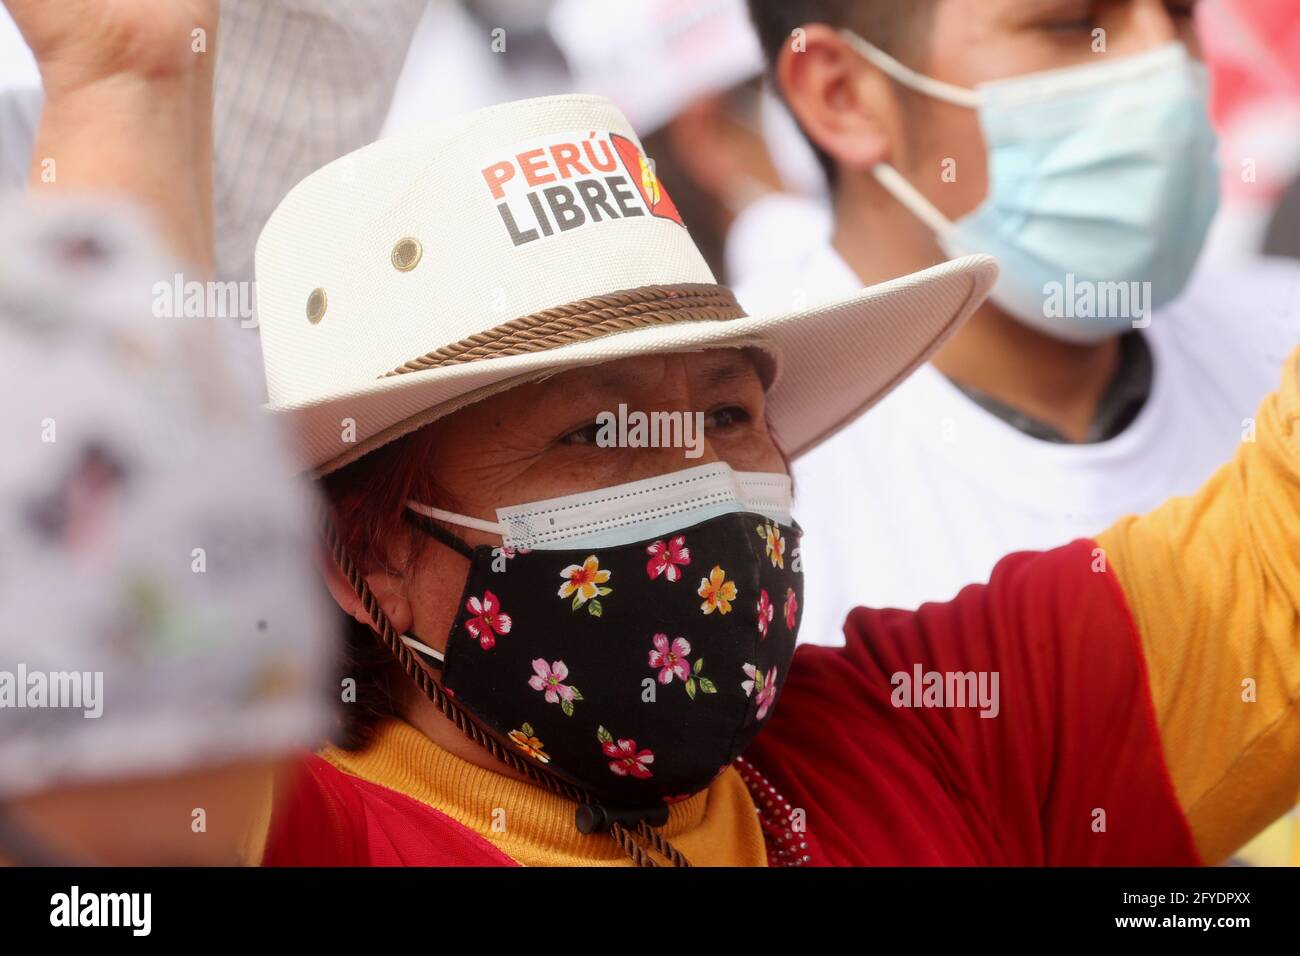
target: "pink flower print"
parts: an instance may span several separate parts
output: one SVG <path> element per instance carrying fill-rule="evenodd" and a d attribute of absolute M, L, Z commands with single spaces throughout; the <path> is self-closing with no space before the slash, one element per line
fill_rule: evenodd
<path fill-rule="evenodd" d="M 787 628 L 792 631 L 795 629 L 796 618 L 798 607 L 798 600 L 795 592 L 793 588 L 788 588 L 783 610 Z"/>
<path fill-rule="evenodd" d="M 672 682 L 674 675 L 682 682 L 689 699 L 694 700 L 698 692 L 709 694 L 717 693 L 716 684 L 703 673 L 705 659 L 699 658 L 692 663 L 688 657 L 691 651 L 690 643 L 680 636 L 670 642 L 666 634 L 653 635 L 654 648 L 649 652 L 649 667 L 659 669 L 658 682 L 665 685 Z"/>
<path fill-rule="evenodd" d="M 655 579 L 662 575 L 670 582 L 675 582 L 681 579 L 682 575 L 680 568 L 690 564 L 691 555 L 684 536 L 678 536 L 666 542 L 661 539 L 646 547 L 646 552 L 651 556 L 645 568 L 650 579 Z"/>
<path fill-rule="evenodd" d="M 767 591 L 762 589 L 757 603 L 758 627 L 761 638 L 766 638 L 769 626 L 774 616 L 774 610 Z"/>
<path fill-rule="evenodd" d="M 597 731 L 597 737 L 601 744 L 603 754 L 610 759 L 609 768 L 615 774 L 621 776 L 630 776 L 645 780 L 653 775 L 648 765 L 654 762 L 654 753 L 648 749 L 638 749 L 635 741 L 631 739 L 616 739 L 601 725 Z"/>
<path fill-rule="evenodd" d="M 778 668 L 774 667 L 766 675 L 760 671 L 752 664 L 745 664 L 742 669 L 750 679 L 741 683 L 747 697 L 753 696 L 758 707 L 756 719 L 761 720 L 765 717 L 775 698 Z"/>
<path fill-rule="evenodd" d="M 681 681 L 686 681 L 691 675 L 690 663 L 687 658 L 691 650 L 690 643 L 680 636 L 670 642 L 666 634 L 659 633 L 653 636 L 654 649 L 649 652 L 649 667 L 659 669 L 658 682 L 665 685 L 670 684 L 675 674 Z"/>
<path fill-rule="evenodd" d="M 512 626 L 511 617 L 502 611 L 497 596 L 488 589 L 481 599 L 477 597 L 470 597 L 466 603 L 466 608 L 473 616 L 465 622 L 465 626 L 471 635 L 479 640 L 481 647 L 485 650 L 489 650 L 495 645 L 496 637 L 509 633 Z"/>
<path fill-rule="evenodd" d="M 512 559 L 518 555 L 529 554 L 531 549 L 524 547 L 519 547 L 502 545 L 492 550 L 493 557 L 499 556 L 508 560 Z"/>
<path fill-rule="evenodd" d="M 544 658 L 537 658 L 532 663 L 534 674 L 527 682 L 534 690 L 544 693 L 545 700 L 549 703 L 559 703 L 565 716 L 572 716 L 575 701 L 581 701 L 583 697 L 576 687 L 563 683 L 568 676 L 568 666 L 562 661 L 556 661 L 549 664 Z"/>

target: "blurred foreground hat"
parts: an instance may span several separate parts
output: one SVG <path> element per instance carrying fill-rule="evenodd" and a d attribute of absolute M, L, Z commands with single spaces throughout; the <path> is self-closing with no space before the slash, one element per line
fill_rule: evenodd
<path fill-rule="evenodd" d="M 0 431 L 6 443 L 0 466 L 0 733 L 0 798 L 61 786 L 173 773 L 317 744 L 330 727 L 326 682 L 339 650 L 324 591 L 314 572 L 308 491 L 293 477 L 273 422 L 257 408 L 255 394 L 234 378 L 233 328 L 211 319 L 169 318 L 178 270 L 125 208 L 55 204 L 4 209 L 0 231 Z"/>
<path fill-rule="evenodd" d="M 305 466 L 323 475 L 406 433 L 498 391 L 568 369 L 638 356 L 726 347 L 755 347 L 767 358 L 767 419 L 788 454 L 799 456 L 857 417 L 930 357 L 984 299 L 997 273 L 991 257 L 973 256 L 870 288 L 814 308 L 775 316 L 747 317 L 729 290 L 717 285 L 625 117 L 605 97 L 561 96 L 503 104 L 369 145 L 313 173 L 291 191 L 266 224 L 257 248 L 258 305 L 270 406 L 294 427 Z"/>

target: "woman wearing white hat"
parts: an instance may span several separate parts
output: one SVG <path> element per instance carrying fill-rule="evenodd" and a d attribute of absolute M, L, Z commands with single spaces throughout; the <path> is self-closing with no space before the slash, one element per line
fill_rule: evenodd
<path fill-rule="evenodd" d="M 531 864 L 1188 863 L 1219 860 L 1288 805 L 1300 783 L 1297 657 L 1300 561 L 1293 537 L 1300 508 L 1300 358 L 1260 411 L 1252 441 L 1199 494 L 1056 551 L 1008 557 L 987 584 L 914 613 L 856 610 L 845 623 L 845 648 L 795 647 L 803 573 L 784 465 L 869 407 L 935 350 L 986 294 L 996 271 L 987 258 L 964 259 L 799 315 L 747 318 L 707 271 L 623 117 L 604 99 L 565 97 L 508 104 L 362 149 L 306 178 L 281 204 L 258 243 L 259 304 L 270 401 L 333 502 L 328 582 L 337 603 L 365 629 L 354 641 L 356 693 L 345 705 L 351 740 L 305 762 L 297 797 L 279 806 L 263 858 L 269 863 Z"/>

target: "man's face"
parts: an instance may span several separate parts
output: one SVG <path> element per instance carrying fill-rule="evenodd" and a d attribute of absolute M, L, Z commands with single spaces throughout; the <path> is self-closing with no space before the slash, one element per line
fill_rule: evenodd
<path fill-rule="evenodd" d="M 1082 65 L 1146 52 L 1174 40 L 1182 41 L 1193 55 L 1201 56 L 1192 18 L 1198 0 L 939 0 L 927 36 L 916 53 L 903 56 L 909 66 L 936 79 L 965 88 L 1025 74 Z M 912 180 L 952 220 L 976 208 L 987 193 L 986 151 L 976 111 L 908 92 L 900 114 L 903 128 L 893 147 L 893 164 Z M 956 160 L 956 180 L 939 185 L 934 174 L 949 159 Z"/>

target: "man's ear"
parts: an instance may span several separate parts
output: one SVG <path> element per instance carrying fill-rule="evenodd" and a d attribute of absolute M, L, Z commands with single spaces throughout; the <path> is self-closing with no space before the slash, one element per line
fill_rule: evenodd
<path fill-rule="evenodd" d="M 413 624 L 413 615 L 410 603 L 406 596 L 403 578 L 382 572 L 374 572 L 366 576 L 365 580 L 376 597 L 393 627 L 399 635 L 409 632 Z M 318 564 L 330 594 L 344 612 L 359 622 L 370 627 L 378 633 L 378 629 L 363 606 L 360 598 L 352 588 L 340 569 L 328 555 L 322 552 L 318 556 Z"/>
<path fill-rule="evenodd" d="M 893 141 L 897 133 L 897 100 L 889 78 L 857 54 L 835 29 L 825 24 L 806 24 L 783 43 L 776 62 L 775 81 L 792 112 L 809 138 L 841 167 L 864 171 L 881 162 L 890 161 Z"/>

